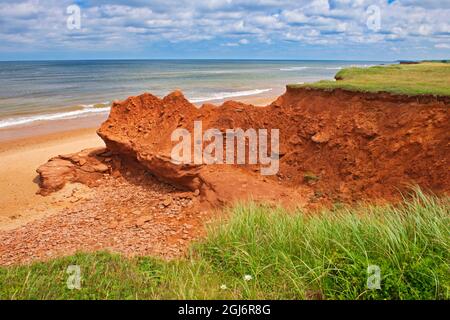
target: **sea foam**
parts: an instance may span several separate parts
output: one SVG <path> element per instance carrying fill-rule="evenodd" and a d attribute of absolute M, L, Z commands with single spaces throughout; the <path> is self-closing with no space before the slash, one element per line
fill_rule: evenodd
<path fill-rule="evenodd" d="M 228 98 L 237 97 L 248 96 L 255 95 L 270 91 L 273 89 L 271 88 L 267 88 L 269 89 L 258 89 L 242 91 L 228 92 L 221 92 L 212 94 L 209 96 L 199 97 L 195 97 L 188 100 L 192 103 L 204 102 L 209 101 L 220 100 Z"/>
<path fill-rule="evenodd" d="M 12 126 L 23 125 L 38 121 L 46 121 L 67 119 L 71 119 L 80 117 L 85 116 L 89 114 L 102 113 L 106 113 L 111 109 L 108 107 L 94 107 L 94 105 L 86 105 L 83 109 L 64 112 L 55 113 L 51 114 L 38 114 L 30 116 L 10 118 L 0 120 L 0 128 L 10 127 Z"/>

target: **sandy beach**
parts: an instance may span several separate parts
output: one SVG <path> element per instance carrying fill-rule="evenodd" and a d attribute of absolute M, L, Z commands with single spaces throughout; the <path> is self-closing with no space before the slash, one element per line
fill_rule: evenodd
<path fill-rule="evenodd" d="M 47 122 L 24 127 L 13 127 L 1 130 L 0 141 L 0 187 L 3 191 L 0 196 L 0 230 L 11 229 L 33 220 L 53 213 L 70 205 L 69 196 L 74 186 L 68 186 L 59 192 L 45 197 L 35 194 L 38 190 L 38 177 L 36 170 L 39 166 L 47 162 L 50 158 L 63 154 L 74 153 L 89 148 L 104 146 L 103 141 L 97 136 L 96 131 L 101 122 L 105 119 L 106 115 L 97 116 Z M 236 100 L 257 105 L 267 105 L 277 97 L 244 97 Z M 80 185 L 76 187 L 88 193 L 88 188 Z"/>
<path fill-rule="evenodd" d="M 103 142 L 96 134 L 94 128 L 60 132 L 1 143 L 0 150 L 0 189 L 3 191 L 0 196 L 0 229 L 8 229 L 22 224 L 40 216 L 50 214 L 55 210 L 67 205 L 64 201 L 64 192 L 47 197 L 37 195 L 38 188 L 36 168 L 52 157 L 62 154 L 72 153 L 91 147 L 102 146 Z"/>

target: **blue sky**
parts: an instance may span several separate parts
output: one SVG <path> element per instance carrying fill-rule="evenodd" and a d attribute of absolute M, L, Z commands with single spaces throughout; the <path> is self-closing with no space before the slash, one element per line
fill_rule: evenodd
<path fill-rule="evenodd" d="M 265 0 L 148 0 L 95 0 L 91 1 L 59 0 L 26 0 L 8 1 L 0 0 L 0 60 L 79 59 L 176 58 L 309 59 L 386 60 L 407 59 L 437 59 L 450 58 L 450 0 L 315 0 L 311 1 Z M 80 9 L 80 28 L 68 28 L 67 20 L 72 16 L 67 11 L 69 6 L 76 4 Z"/>

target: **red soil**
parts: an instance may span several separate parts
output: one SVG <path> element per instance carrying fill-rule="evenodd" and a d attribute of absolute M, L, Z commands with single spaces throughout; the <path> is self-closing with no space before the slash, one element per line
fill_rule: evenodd
<path fill-rule="evenodd" d="M 173 184 L 193 191 L 199 189 L 203 199 L 211 203 L 224 202 L 247 198 L 300 203 L 316 202 L 327 203 L 338 201 L 349 202 L 364 199 L 397 199 L 414 184 L 438 194 L 450 190 L 450 174 L 448 169 L 450 164 L 450 118 L 449 99 L 428 97 L 411 97 L 350 92 L 341 90 L 328 91 L 307 89 L 289 89 L 268 107 L 258 107 L 230 101 L 220 106 L 204 105 L 199 109 L 187 101 L 180 92 L 175 92 L 162 99 L 146 94 L 113 104 L 110 116 L 98 131 L 109 149 L 116 155 L 125 155 L 136 160 L 156 176 Z M 235 128 L 280 129 L 280 170 L 277 176 L 262 177 L 258 171 L 259 165 L 177 165 L 170 162 L 170 153 L 174 145 L 170 138 L 173 131 L 178 128 L 185 128 L 192 132 L 195 119 L 203 121 L 203 131 L 212 128 L 217 128 L 222 131 Z"/>

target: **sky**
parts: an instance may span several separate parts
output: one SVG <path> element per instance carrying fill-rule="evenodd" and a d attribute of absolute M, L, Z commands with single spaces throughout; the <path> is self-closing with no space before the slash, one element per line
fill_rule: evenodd
<path fill-rule="evenodd" d="M 281 0 L 94 0 L 90 1 L 62 0 L 0 0 L 0 60 L 104 59 L 268 59 L 371 60 L 382 61 L 450 58 L 450 0 Z"/>

